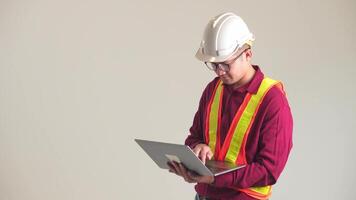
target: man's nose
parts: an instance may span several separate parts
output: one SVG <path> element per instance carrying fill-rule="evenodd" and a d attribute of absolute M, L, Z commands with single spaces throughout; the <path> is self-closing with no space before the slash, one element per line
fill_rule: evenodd
<path fill-rule="evenodd" d="M 223 71 L 219 65 L 216 70 L 216 74 L 219 76 L 224 75 L 226 72 L 224 70 Z"/>

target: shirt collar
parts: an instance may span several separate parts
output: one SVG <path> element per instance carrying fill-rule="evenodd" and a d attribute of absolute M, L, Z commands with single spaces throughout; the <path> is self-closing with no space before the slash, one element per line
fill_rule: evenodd
<path fill-rule="evenodd" d="M 246 90 L 250 93 L 252 94 L 256 94 L 263 79 L 264 79 L 264 75 L 262 71 L 260 70 L 259 66 L 255 65 L 252 65 L 253 67 L 256 71 L 254 76 L 251 81 L 246 85 L 248 85 Z"/>
<path fill-rule="evenodd" d="M 256 94 L 261 83 L 264 77 L 264 75 L 262 71 L 260 69 L 258 65 L 253 65 L 251 66 L 255 69 L 255 73 L 252 79 L 247 83 L 242 86 L 235 89 L 232 89 L 232 86 L 228 85 L 225 85 L 228 90 L 235 91 L 242 93 L 246 92 L 246 91 L 252 94 Z"/>

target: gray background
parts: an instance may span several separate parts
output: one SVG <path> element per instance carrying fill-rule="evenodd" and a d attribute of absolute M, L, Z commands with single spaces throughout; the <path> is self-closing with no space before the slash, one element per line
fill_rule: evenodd
<path fill-rule="evenodd" d="M 193 186 L 164 170 L 160 170 L 134 142 L 134 137 L 178 143 L 182 143 L 187 135 L 202 91 L 207 83 L 215 76 L 193 57 L 199 45 L 204 27 L 210 18 L 224 11 L 233 11 L 242 17 L 256 36 L 253 63 L 259 64 L 266 75 L 284 81 L 294 116 L 294 147 L 287 165 L 274 189 L 272 199 L 354 199 L 353 188 L 356 184 L 355 139 L 356 97 L 355 93 L 356 21 L 356 4 L 355 0 L 323 1 L 165 1 L 63 0 L 59 1 L 37 0 L 26 1 L 16 0 L 0 0 L 0 200 L 44 200 L 193 199 Z"/>

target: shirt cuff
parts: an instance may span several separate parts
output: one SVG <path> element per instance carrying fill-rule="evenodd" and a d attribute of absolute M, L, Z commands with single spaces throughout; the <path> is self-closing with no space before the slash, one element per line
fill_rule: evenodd
<path fill-rule="evenodd" d="M 214 182 L 210 185 L 214 185 L 216 187 L 226 187 L 231 186 L 232 180 L 232 173 L 230 172 L 231 173 L 222 174 L 224 175 L 219 175 L 214 177 Z"/>

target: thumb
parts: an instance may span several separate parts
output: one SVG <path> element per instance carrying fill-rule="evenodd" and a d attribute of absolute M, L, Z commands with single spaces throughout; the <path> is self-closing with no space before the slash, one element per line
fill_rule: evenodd
<path fill-rule="evenodd" d="M 210 150 L 207 155 L 208 159 L 211 160 L 213 156 L 213 154 Z"/>

